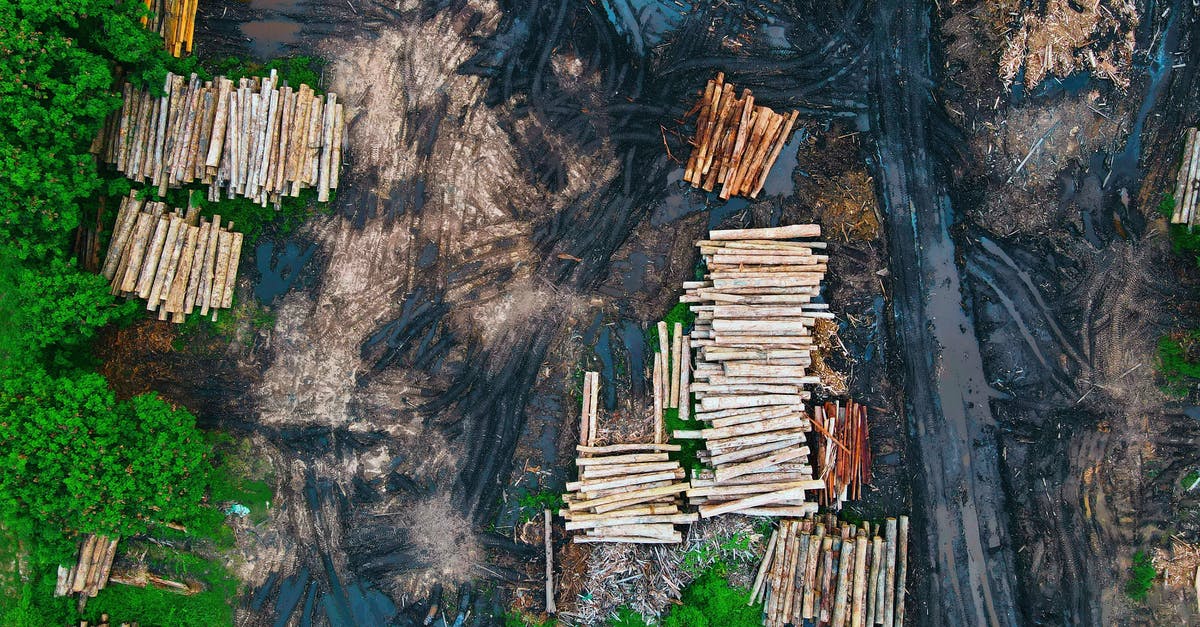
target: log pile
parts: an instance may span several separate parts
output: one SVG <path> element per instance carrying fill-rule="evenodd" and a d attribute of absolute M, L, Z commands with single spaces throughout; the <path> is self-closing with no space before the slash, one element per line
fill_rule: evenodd
<path fill-rule="evenodd" d="M 678 417 L 682 420 L 688 420 L 690 415 L 691 398 L 690 385 L 690 359 L 684 358 L 684 348 L 691 345 L 689 335 L 683 335 L 683 324 L 677 321 L 672 327 L 665 321 L 657 322 L 658 350 L 654 354 L 654 361 L 652 373 L 652 382 L 654 414 L 654 438 L 656 443 L 666 442 L 663 418 L 663 412 L 667 409 L 678 409 Z"/>
<path fill-rule="evenodd" d="M 825 247 L 823 242 L 789 240 L 820 236 L 818 225 L 795 225 L 775 228 L 715 231 L 699 244 L 708 272 L 701 281 L 685 282 L 681 302 L 691 303 L 697 319 L 684 354 L 690 359 L 692 349 L 696 349 L 690 389 L 696 399 L 695 419 L 709 423 L 703 430 L 675 430 L 674 438 L 705 440 L 705 449 L 699 456 L 714 470 L 695 476 L 687 496 L 705 518 L 725 513 L 772 516 L 802 516 L 816 512 L 817 504 L 805 498 L 806 492 L 824 489 L 824 482 L 813 477 L 806 434 L 813 428 L 803 403 L 812 394 L 805 388 L 820 382 L 806 372 L 813 348 L 812 328 L 817 318 L 832 318 L 825 305 L 813 303 L 825 271 L 827 256 L 817 253 Z"/>
<path fill-rule="evenodd" d="M 575 543 L 615 542 L 655 544 L 682 542 L 682 536 L 674 525 L 695 522 L 697 515 L 680 513 L 680 496 L 687 488 L 682 467 L 677 460 L 670 460 L 668 453 L 680 450 L 680 446 L 660 443 L 626 443 L 597 445 L 596 438 L 598 432 L 599 372 L 586 372 L 584 381 L 577 464 L 580 480 L 567 483 L 566 506 L 558 512 L 567 520 L 566 530 L 577 532 L 572 539 Z"/>
<path fill-rule="evenodd" d="M 58 597 L 76 594 L 86 597 L 96 597 L 99 590 L 104 589 L 108 582 L 119 539 L 94 534 L 86 537 L 81 544 L 77 563 L 70 568 L 59 566 L 54 596 Z"/>
<path fill-rule="evenodd" d="M 1175 204 L 1171 220 L 1171 224 L 1186 224 L 1190 230 L 1200 218 L 1197 214 L 1196 208 L 1200 201 L 1200 143 L 1197 139 L 1198 132 L 1196 128 L 1190 128 L 1186 134 L 1182 163 L 1177 176 L 1177 184 L 1174 195 Z"/>
<path fill-rule="evenodd" d="M 109 615 L 106 613 L 102 613 L 100 619 L 100 621 L 94 625 L 85 620 L 79 622 L 79 627 L 112 627 L 113 623 L 110 622 Z M 120 623 L 120 627 L 138 627 L 139 623 L 135 622 L 131 623 L 124 622 Z"/>
<path fill-rule="evenodd" d="M 756 104 L 750 89 L 743 89 L 741 97 L 735 97 L 733 84 L 724 82 L 724 73 L 718 73 L 716 78 L 708 82 L 697 105 L 699 113 L 692 151 L 686 166 L 684 179 L 708 192 L 720 185 L 720 198 L 727 199 L 736 194 L 756 198 L 762 189 L 772 166 L 783 149 L 798 117 L 798 111 L 780 115 L 767 107 Z"/>
<path fill-rule="evenodd" d="M 163 37 L 166 50 L 176 57 L 192 53 L 196 13 L 199 0 L 144 0 L 145 6 L 151 11 L 152 16 L 141 18 L 141 26 L 158 32 Z"/>
<path fill-rule="evenodd" d="M 857 527 L 828 518 L 821 521 L 809 519 L 783 519 L 772 536 L 752 589 L 751 603 L 765 599 L 763 626 L 782 627 L 787 624 L 838 627 L 902 627 L 904 620 L 907 559 L 908 517 L 886 518 L 881 537 L 879 527 L 871 528 L 869 522 Z"/>
<path fill-rule="evenodd" d="M 200 217 L 195 207 L 182 214 L 178 208 L 169 213 L 164 203 L 139 200 L 132 194 L 121 203 L 108 252 L 100 273 L 110 281 L 112 294 L 146 299 L 148 311 L 158 311 L 159 319 L 180 323 L 198 308 L 201 316 L 211 314 L 215 321 L 218 309 L 231 307 L 244 234 L 232 231 L 233 223 L 222 225 L 220 215 L 213 216 L 211 222 Z"/>
<path fill-rule="evenodd" d="M 826 483 L 826 489 L 822 496 L 823 505 L 839 511 L 844 501 L 860 498 L 862 484 L 870 482 L 871 460 L 869 441 L 869 430 L 866 407 L 851 400 L 844 406 L 839 402 L 829 402 L 813 408 L 813 425 L 820 435 L 817 444 L 817 462 L 820 469 L 820 478 Z"/>
<path fill-rule="evenodd" d="M 278 209 L 282 196 L 297 197 L 303 188 L 317 187 L 317 201 L 328 201 L 331 189 L 337 189 L 345 124 L 343 108 L 334 93 L 319 96 L 307 85 L 279 87 L 274 69 L 268 77 L 241 78 L 236 84 L 223 76 L 204 83 L 193 73 L 189 79 L 168 73 L 161 98 L 125 84 L 123 107 L 109 118 L 93 146 L 93 151 L 129 178 L 156 186 L 161 197 L 168 189 L 196 183 L 209 185 L 209 200 L 218 200 L 223 187 L 228 197 L 243 196 L 265 206 L 270 200 Z"/>

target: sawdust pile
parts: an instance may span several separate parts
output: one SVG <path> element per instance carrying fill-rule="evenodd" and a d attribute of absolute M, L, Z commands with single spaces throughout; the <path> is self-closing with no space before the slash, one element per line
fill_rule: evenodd
<path fill-rule="evenodd" d="M 1138 10 L 1133 0 L 1046 0 L 1040 11 L 1028 8 L 1023 0 L 994 0 L 992 7 L 999 31 L 1006 32 L 1007 42 L 1001 57 L 999 71 L 1006 86 L 1012 85 L 1024 71 L 1024 85 L 1031 89 L 1048 76 L 1065 77 L 1079 70 L 1091 71 L 1096 77 L 1108 79 L 1122 89 L 1129 87 L 1129 72 L 1135 46 L 1135 31 L 1139 22 Z"/>
<path fill-rule="evenodd" d="M 476 566 L 485 562 L 484 550 L 465 515 L 451 504 L 449 494 L 444 493 L 416 503 L 402 515 L 402 524 L 413 547 L 412 554 L 416 560 L 429 567 L 413 574 L 421 580 L 402 582 L 408 589 L 425 589 L 435 583 L 460 582 L 467 581 L 478 575 Z"/>
<path fill-rule="evenodd" d="M 1163 548 L 1155 548 L 1152 557 L 1152 563 L 1155 570 L 1162 574 L 1162 579 L 1167 588 L 1174 589 L 1189 589 L 1193 588 L 1200 573 L 1200 546 L 1184 542 L 1174 538 L 1169 549 Z"/>

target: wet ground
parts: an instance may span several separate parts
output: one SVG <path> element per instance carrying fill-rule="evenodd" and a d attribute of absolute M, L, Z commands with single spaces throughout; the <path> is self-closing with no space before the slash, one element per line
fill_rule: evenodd
<path fill-rule="evenodd" d="M 840 349 L 829 355 L 857 398 L 872 407 L 876 483 L 857 511 L 870 518 L 910 510 L 914 517 L 910 615 L 920 624 L 1123 623 L 1138 615 L 1120 593 L 1130 555 L 1174 528 L 1173 485 L 1200 457 L 1189 444 L 1197 427 L 1153 385 L 1154 341 L 1182 323 L 1173 312 L 1192 289 L 1155 213 L 1160 193 L 1173 186 L 1173 159 L 1197 95 L 1194 9 L 1186 1 L 1143 6 L 1129 93 L 1084 75 L 1028 92 L 1006 92 L 988 55 L 999 46 L 984 3 L 923 6 L 892 0 L 681 7 L 673 2 L 303 2 L 202 2 L 196 32 L 202 56 L 315 54 L 328 60 L 323 88 L 337 91 L 351 118 L 347 166 L 333 215 L 316 218 L 295 235 L 258 243 L 239 295 L 272 310 L 273 329 L 240 325 L 237 342 L 175 353 L 167 340 L 142 327 L 113 343 L 116 349 L 150 337 L 151 354 L 114 352 L 111 365 L 139 361 L 137 385 L 155 385 L 214 424 L 255 438 L 283 477 L 272 522 L 242 535 L 243 577 L 251 585 L 239 613 L 244 624 L 408 624 L 433 592 L 455 600 L 446 619 L 469 606 L 481 621 L 538 574 L 537 549 L 513 541 L 521 495 L 561 486 L 577 436 L 564 408 L 578 402 L 574 381 L 583 368 L 602 372 L 605 411 L 630 418 L 646 412 L 644 328 L 664 315 L 695 268 L 692 243 L 706 228 L 821 221 L 832 244 L 827 299 L 839 316 Z M 775 168 L 760 200 L 722 202 L 682 184 L 683 116 L 699 86 L 717 70 L 777 109 L 796 107 L 807 121 Z M 1150 614 L 1168 622 L 1191 619 L 1187 608 L 1162 602 Z M 182 373 L 198 359 L 210 376 L 199 382 Z"/>

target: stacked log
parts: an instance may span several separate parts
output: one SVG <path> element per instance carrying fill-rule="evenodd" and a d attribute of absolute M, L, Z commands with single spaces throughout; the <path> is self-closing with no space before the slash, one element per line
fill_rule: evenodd
<path fill-rule="evenodd" d="M 176 57 L 192 53 L 195 24 L 195 17 L 199 0 L 144 0 L 145 5 L 153 15 L 141 18 L 141 25 L 162 35 L 166 50 Z"/>
<path fill-rule="evenodd" d="M 269 201 L 278 209 L 283 196 L 297 197 L 304 188 L 317 187 L 317 201 L 326 202 L 338 184 L 345 125 L 344 111 L 335 94 L 318 95 L 307 85 L 279 87 L 274 69 L 268 77 L 241 78 L 236 84 L 223 76 L 203 83 L 194 73 L 189 79 L 168 73 L 161 98 L 125 84 L 123 107 L 109 118 L 93 146 L 99 156 L 129 178 L 156 186 L 161 197 L 168 189 L 194 184 L 209 185 L 209 200 L 219 200 L 222 188 L 228 197 L 245 196 L 265 207 Z"/>
<path fill-rule="evenodd" d="M 692 142 L 694 147 L 686 166 L 684 178 L 695 186 L 710 192 L 720 184 L 720 198 L 727 199 L 734 195 L 757 197 L 764 185 L 771 168 L 785 145 L 798 117 L 797 110 L 787 114 L 777 113 L 767 107 L 756 104 L 750 89 L 743 89 L 741 97 L 735 97 L 733 84 L 724 82 L 724 73 L 719 73 L 715 79 L 710 80 L 700 96 L 695 136 Z"/>
<path fill-rule="evenodd" d="M 141 201 L 132 193 L 121 202 L 111 242 L 100 274 L 110 281 L 112 294 L 146 299 L 148 311 L 157 311 L 160 319 L 181 323 L 198 308 L 201 316 L 210 314 L 215 322 L 218 309 L 231 307 L 244 234 L 232 231 L 233 222 L 222 225 L 220 215 L 214 215 L 211 221 L 202 218 L 194 207 L 183 213 L 178 208 L 168 213 L 165 203 Z"/>
<path fill-rule="evenodd" d="M 702 430 L 675 430 L 674 438 L 706 440 L 699 457 L 714 470 L 696 475 L 688 492 L 690 502 L 698 505 L 701 518 L 730 513 L 770 516 L 802 516 L 816 512 L 817 504 L 805 498 L 807 492 L 825 488 L 808 463 L 807 433 L 813 428 L 803 403 L 812 394 L 806 388 L 820 381 L 806 373 L 814 346 L 811 331 L 816 319 L 833 317 L 822 305 L 810 302 L 818 292 L 826 267 L 827 256 L 815 253 L 825 247 L 823 242 L 788 240 L 820 236 L 818 225 L 796 225 L 776 228 L 716 231 L 699 244 L 708 272 L 701 281 L 685 282 L 682 302 L 691 303 L 697 320 L 684 355 L 689 360 L 696 349 L 690 389 L 697 402 L 694 418 L 709 424 Z"/>
<path fill-rule="evenodd" d="M 813 408 L 813 426 L 819 433 L 816 456 L 821 478 L 827 486 L 822 498 L 822 504 L 839 511 L 846 500 L 861 498 L 861 485 L 870 482 L 870 472 L 871 460 L 869 444 L 869 431 L 866 407 L 851 400 L 844 406 L 839 402 L 829 402 Z"/>
<path fill-rule="evenodd" d="M 821 521 L 810 519 L 790 519 L 781 521 L 771 540 L 755 581 L 750 602 L 765 601 L 763 626 L 782 627 L 787 624 L 840 627 L 902 627 L 904 618 L 905 588 L 907 561 L 908 517 L 886 518 L 881 537 L 879 527 L 865 523 L 860 527 L 827 518 Z"/>
<path fill-rule="evenodd" d="M 58 567 L 54 596 L 80 595 L 84 597 L 95 598 L 99 590 L 104 589 L 108 582 L 115 557 L 118 539 L 105 536 L 92 534 L 87 536 L 81 544 L 76 564 L 69 568 L 62 566 Z"/>
<path fill-rule="evenodd" d="M 680 446 L 660 443 L 625 443 L 597 445 L 600 374 L 588 371 L 585 375 L 580 423 L 580 443 L 576 460 L 580 480 L 567 483 L 566 506 L 558 513 L 566 519 L 566 530 L 576 532 L 572 539 L 576 543 L 680 543 L 683 536 L 674 526 L 697 521 L 697 514 L 680 512 L 680 496 L 688 487 L 679 461 L 669 459 L 669 452 L 680 450 Z"/>
<path fill-rule="evenodd" d="M 1186 224 L 1189 230 L 1193 228 L 1200 218 L 1197 214 L 1196 208 L 1200 201 L 1200 143 L 1197 139 L 1198 132 L 1196 128 L 1191 128 L 1186 132 L 1182 163 L 1178 173 L 1174 197 L 1175 204 L 1171 220 L 1172 224 Z"/>

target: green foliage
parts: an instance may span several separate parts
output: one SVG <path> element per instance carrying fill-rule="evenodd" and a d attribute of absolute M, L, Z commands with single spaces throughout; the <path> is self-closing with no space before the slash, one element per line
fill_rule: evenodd
<path fill-rule="evenodd" d="M 723 574 L 712 568 L 698 577 L 681 592 L 681 605 L 674 607 L 662 620 L 663 627 L 758 627 L 761 623 L 761 603 L 748 605 L 750 595 L 748 590 L 731 587 Z"/>
<path fill-rule="evenodd" d="M 738 532 L 731 535 L 695 545 L 684 553 L 680 565 L 680 569 L 696 578 L 709 570 L 723 576 L 738 566 L 738 562 L 747 562 L 757 557 L 753 549 L 755 538 L 748 533 Z"/>
<path fill-rule="evenodd" d="M 39 258 L 63 248 L 67 234 L 79 224 L 80 204 L 92 199 L 103 183 L 87 150 L 106 116 L 120 106 L 120 97 L 113 92 L 117 63 L 125 66 L 134 82 L 161 82 L 169 56 L 161 50 L 162 38 L 136 23 L 146 8 L 138 2 L 115 3 L 110 0 L 14 0 L 0 4 L 0 87 L 0 171 L 6 173 L 0 179 L 0 238 L 22 258 Z"/>
<path fill-rule="evenodd" d="M 628 606 L 621 606 L 608 620 L 607 627 L 651 627 L 651 623 L 646 620 L 643 616 Z"/>
<path fill-rule="evenodd" d="M 676 303 L 663 319 L 667 324 L 668 334 L 673 333 L 675 323 L 681 323 L 686 333 L 695 321 L 696 315 L 691 310 L 690 306 L 685 303 Z M 648 325 L 645 331 L 645 336 L 647 344 L 652 352 L 658 352 L 659 346 L 657 324 Z"/>
<path fill-rule="evenodd" d="M 1158 344 L 1158 371 L 1164 381 L 1163 391 L 1174 396 L 1184 396 L 1200 379 L 1200 330 L 1194 330 L 1161 337 Z"/>
<path fill-rule="evenodd" d="M 546 489 L 540 492 L 534 493 L 526 491 L 520 494 L 518 498 L 518 505 L 520 509 L 520 522 L 524 523 L 542 514 L 543 510 L 549 509 L 554 513 L 565 506 L 560 492 Z"/>
<path fill-rule="evenodd" d="M 167 627 L 189 627 L 195 625 L 233 625 L 233 603 L 237 595 L 237 582 L 220 562 L 200 558 L 186 553 L 160 552 L 151 563 L 151 570 L 179 580 L 200 582 L 207 587 L 203 591 L 193 595 L 183 595 L 150 587 L 143 589 L 125 586 L 111 586 L 104 589 L 96 598 L 89 601 L 84 617 L 96 625 L 101 614 L 105 613 L 117 620 L 136 620 L 143 624 Z"/>
<path fill-rule="evenodd" d="M 210 218 L 219 214 L 223 225 L 233 222 L 235 230 L 244 234 L 243 251 L 253 246 L 269 227 L 280 235 L 291 233 L 310 217 L 331 210 L 337 190 L 331 190 L 330 201 L 319 208 L 316 204 L 316 189 L 307 187 L 296 197 L 285 196 L 281 199 L 280 208 L 276 209 L 272 203 L 262 206 L 250 199 L 239 196 L 232 198 L 222 197 L 218 203 L 207 199 L 207 185 L 195 184 L 188 187 L 168 190 L 165 196 L 158 196 L 156 188 L 143 187 L 138 190 L 139 197 L 164 202 L 171 207 L 186 207 L 190 204 L 197 207 L 202 217 Z"/>
<path fill-rule="evenodd" d="M 1148 555 L 1142 551 L 1137 551 L 1133 558 L 1133 564 L 1130 569 L 1130 578 L 1125 585 L 1125 593 L 1131 599 L 1138 602 L 1144 601 L 1158 573 L 1154 568 Z"/>
<path fill-rule="evenodd" d="M 281 83 L 285 82 L 293 88 L 298 88 L 302 83 L 317 90 L 325 64 L 323 60 L 316 57 L 306 56 L 296 56 L 276 59 L 263 63 L 231 57 L 215 61 L 206 62 L 207 69 L 214 75 L 223 75 L 236 82 L 240 78 L 250 76 L 264 76 L 269 74 L 271 70 L 276 70 Z"/>
<path fill-rule="evenodd" d="M 1200 477 L 1200 473 L 1193 469 L 1180 479 L 1180 485 L 1185 489 L 1191 489 Z"/>
<path fill-rule="evenodd" d="M 1169 220 L 1173 217 L 1176 203 L 1173 193 L 1169 193 L 1164 193 L 1158 207 L 1159 214 Z"/>
<path fill-rule="evenodd" d="M 148 515 L 167 522 L 192 515 L 207 479 L 205 461 L 208 448 L 195 427 L 192 415 L 171 407 L 153 395 L 141 395 L 126 402 L 118 402 L 102 376 L 91 374 L 55 378 L 44 372 L 6 379 L 0 388 L 0 509 L 63 529 L 128 536 L 146 530 Z"/>
<path fill-rule="evenodd" d="M 703 465 L 698 458 L 698 454 L 704 447 L 703 440 L 697 439 L 675 439 L 671 437 L 675 430 L 699 430 L 706 426 L 703 422 L 695 420 L 680 420 L 678 408 L 667 408 L 663 410 L 664 425 L 670 442 L 680 446 L 682 450 L 669 453 L 671 459 L 678 461 L 685 468 L 692 471 L 700 469 Z M 694 416 L 694 402 L 692 411 Z M 693 402 L 691 398 L 687 402 Z"/>

